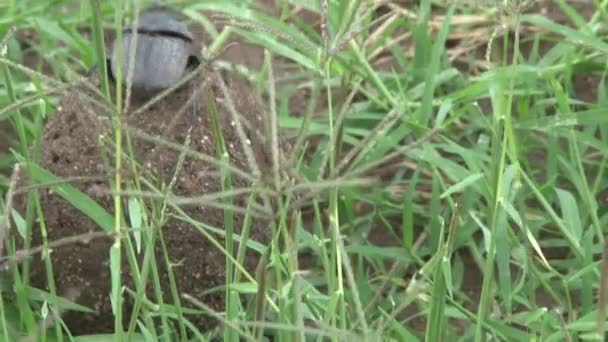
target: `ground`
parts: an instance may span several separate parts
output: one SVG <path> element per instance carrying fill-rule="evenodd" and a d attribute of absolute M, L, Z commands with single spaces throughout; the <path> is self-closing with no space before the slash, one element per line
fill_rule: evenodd
<path fill-rule="evenodd" d="M 104 167 L 99 150 L 100 132 L 104 131 L 105 110 L 93 105 L 80 94 L 85 93 L 81 87 L 62 94 L 61 110 L 46 123 L 41 165 L 60 177 L 85 177 L 73 183 L 78 189 L 92 196 L 111 214 L 114 203 L 108 193 L 108 170 Z M 94 314 L 67 313 L 64 318 L 74 334 L 113 331 L 113 321 L 108 297 L 109 285 L 108 249 L 112 242 L 108 237 L 57 248 L 53 250 L 53 268 L 59 293 L 98 311 Z M 225 283 L 225 255 L 189 225 L 170 215 L 161 229 L 170 254 L 169 259 L 177 265 L 173 268 L 180 293 L 193 295 L 217 311 L 223 310 L 223 292 L 208 294 L 203 292 Z M 203 102 L 191 117 L 190 106 L 180 115 L 175 114 L 193 93 L 188 85 L 152 107 L 126 119 L 128 125 L 157 138 L 183 145 L 191 127 L 190 149 L 215 156 L 207 107 Z M 45 191 L 42 200 L 50 241 L 98 230 L 93 222 L 56 193 Z M 145 173 L 158 178 L 156 185 L 171 183 L 180 153 L 175 148 L 163 147 L 134 134 L 135 155 Z M 188 157 L 175 184 L 175 194 L 187 197 L 219 192 L 219 177 L 209 173 L 210 164 L 194 157 Z M 227 83 L 238 110 L 259 129 L 266 111 L 254 87 L 235 74 L 223 72 L 220 77 Z M 463 248 L 454 258 L 463 270 L 461 292 L 470 298 L 465 306 L 474 313 L 477 309 L 484 276 L 474 257 Z M 225 106 L 226 101 L 216 83 L 208 85 L 217 101 L 223 134 L 231 153 L 231 165 L 251 171 L 241 148 L 241 141 L 235 130 L 231 115 Z M 369 245 L 388 248 L 401 246 L 400 215 L 373 224 L 365 240 Z M 588 102 L 597 101 L 600 77 L 580 73 L 573 76 L 572 98 Z M 224 57 L 237 64 L 243 63 L 257 69 L 262 65 L 263 49 L 242 43 L 227 50 Z M 220 209 L 201 205 L 187 208 L 187 212 L 198 221 L 217 227 L 224 226 L 224 212 Z M 571 24 L 557 5 L 549 1 L 538 1 L 530 10 L 546 15 L 559 22 Z M 400 313 L 402 319 L 414 317 L 409 323 L 418 333 L 424 333 L 428 321 L 416 315 L 425 308 L 415 302 Z M 259 131 L 248 135 L 261 166 L 267 167 L 268 150 Z M 309 94 L 304 90 L 293 93 L 288 110 L 294 116 L 301 116 Z M 254 221 L 252 239 L 268 243 L 271 229 L 264 218 Z M 161 249 L 156 254 L 166 301 L 172 301 Z M 300 254 L 299 265 L 302 270 L 316 270 L 321 262 L 311 254 Z M 32 275 L 35 285 L 44 287 L 48 284 L 40 260 L 36 258 Z M 489 29 L 478 40 L 482 43 L 470 51 L 476 61 L 484 59 Z M 461 72 L 475 76 L 480 73 L 480 66 L 463 60 L 454 62 Z M 552 309 L 556 304 L 546 292 L 538 291 L 535 304 Z M 534 33 L 522 32 L 522 55 L 527 58 L 532 47 L 529 41 Z M 562 249 L 544 248 L 545 256 L 556 260 L 567 257 Z M 587 20 L 593 13 L 594 6 L 576 2 L 576 8 Z M 394 60 L 387 57 L 374 65 L 386 71 L 397 64 Z M 448 43 L 456 51 L 459 43 L 468 38 L 458 31 Z M 547 155 L 540 153 L 529 158 L 541 168 L 545 163 Z M 276 75 L 286 75 L 292 66 L 281 60 Z M 467 329 L 471 321 L 464 320 L 452 323 L 459 333 Z M 257 265 L 258 255 L 252 253 L 246 266 L 252 273 Z M 198 318 L 197 322 L 202 328 L 216 325 L 212 318 Z M 374 211 L 375 207 L 360 205 L 357 214 L 363 215 Z M 424 187 L 418 194 L 424 200 L 430 198 L 429 189 Z M 249 187 L 248 181 L 236 179 L 233 187 Z M 491 115 L 489 103 L 481 101 L 480 105 L 485 114 Z M 406 282 L 416 271 L 411 270 L 406 274 L 398 274 Z M 318 26 L 318 18 L 309 18 L 307 13 L 305 21 Z M 547 51 L 553 43 L 543 43 L 540 50 Z M 237 215 L 235 227 L 240 227 L 244 219 Z M 327 102 L 319 101 L 320 112 L 324 112 Z M 128 286 L 133 284 L 129 274 L 124 273 Z M 237 205 L 244 206 L 247 200 L 243 195 Z M 0 140 L 0 154 L 8 148 Z M 34 235 L 34 245 L 41 243 L 38 235 Z M 423 235 L 424 227 L 420 226 L 415 233 Z M 105 148 L 111 145 L 111 140 L 104 140 Z M 388 261 L 385 269 L 390 269 L 394 263 Z M 407 40 L 403 49 L 411 50 Z M 136 101 L 131 108 L 142 105 Z M 408 172 L 417 168 L 414 163 Z M 106 138 L 113 136 L 106 131 Z"/>

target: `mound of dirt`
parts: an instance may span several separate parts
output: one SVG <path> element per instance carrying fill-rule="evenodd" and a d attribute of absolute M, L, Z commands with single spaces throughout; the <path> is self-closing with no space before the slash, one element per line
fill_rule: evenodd
<path fill-rule="evenodd" d="M 126 126 L 131 133 L 135 158 L 145 179 L 159 186 L 171 184 L 180 156 L 179 146 L 183 146 L 189 138 L 188 154 L 175 181 L 172 194 L 189 198 L 221 192 L 220 174 L 218 166 L 193 154 L 198 153 L 213 157 L 216 155 L 208 104 L 205 99 L 208 94 L 215 98 L 221 129 L 230 160 L 230 165 L 252 175 L 253 171 L 243 146 L 250 147 L 261 174 L 268 174 L 269 164 L 263 125 L 263 107 L 255 92 L 246 81 L 233 74 L 214 72 L 203 77 L 208 80 L 202 88 L 194 105 L 189 102 L 199 81 L 192 81 L 145 110 L 138 110 L 145 102 L 141 99 L 133 99 L 130 113 L 126 115 Z M 72 180 L 70 183 L 93 198 L 113 216 L 114 206 L 108 179 L 112 179 L 113 171 L 104 167 L 101 150 L 109 152 L 109 164 L 113 165 L 113 136 L 106 111 L 92 92 L 81 87 L 67 90 L 62 97 L 60 111 L 47 122 L 44 136 L 41 166 L 59 177 Z M 104 238 L 57 247 L 51 253 L 55 284 L 60 295 L 71 294 L 75 302 L 94 309 L 96 313 L 66 312 L 63 318 L 73 334 L 113 332 L 113 317 L 109 298 L 110 286 L 109 249 L 114 238 Z M 157 228 L 167 247 L 179 294 L 191 295 L 216 311 L 223 311 L 223 290 L 209 294 L 204 292 L 225 283 L 225 255 L 191 224 L 176 218 L 170 208 L 157 227 L 143 227 L 149 230 Z M 102 230 L 93 220 L 51 190 L 42 193 L 42 202 L 49 241 Z M 195 203 L 180 207 L 194 220 L 219 229 L 224 228 L 224 210 L 216 206 Z M 155 256 L 165 303 L 173 304 L 168 275 L 160 245 L 157 239 Z M 271 235 L 268 223 L 270 212 L 261 213 L 253 221 L 250 238 L 265 244 Z M 32 262 L 32 285 L 42 288 L 49 288 L 43 263 L 38 257 Z M 123 279 L 129 288 L 134 289 L 133 278 L 129 271 L 126 248 L 123 248 Z M 203 315 L 189 318 L 203 330 L 218 323 L 212 318 Z M 249 188 L 253 179 L 232 174 L 232 187 L 236 189 Z M 244 267 L 253 272 L 259 259 L 259 252 L 248 251 Z M 126 184 L 134 184 L 129 161 L 126 157 L 123 161 L 123 175 Z M 242 140 L 229 105 L 232 101 L 247 137 Z M 235 195 L 234 206 L 246 209 L 249 193 Z M 131 295 L 125 292 L 125 323 L 130 316 L 133 304 Z M 234 226 L 238 234 L 243 224 L 244 214 L 235 213 Z M 230 94 L 226 97 L 218 81 L 213 81 L 211 75 L 221 78 Z M 34 228 L 33 245 L 41 244 L 39 226 Z M 156 303 L 152 286 L 148 285 L 148 299 Z M 223 245 L 224 241 L 219 234 L 211 234 Z M 141 267 L 143 252 L 136 256 Z M 147 205 L 155 200 L 158 205 L 160 200 L 145 199 Z M 129 212 L 124 199 L 123 211 Z M 143 184 L 143 192 L 152 191 Z M 150 273 L 147 284 L 154 282 Z M 183 306 L 193 306 L 181 299 Z"/>

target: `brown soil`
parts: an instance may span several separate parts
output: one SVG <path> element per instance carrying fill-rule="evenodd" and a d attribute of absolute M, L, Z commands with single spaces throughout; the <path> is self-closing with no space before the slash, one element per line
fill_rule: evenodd
<path fill-rule="evenodd" d="M 61 111 L 48 121 L 45 131 L 41 164 L 47 170 L 60 177 L 86 177 L 87 180 L 72 184 L 80 190 L 90 195 L 112 215 L 114 202 L 108 192 L 109 186 L 107 180 L 113 173 L 105 169 L 101 159 L 99 142 L 100 132 L 111 139 L 112 135 L 104 124 L 105 110 L 87 99 L 81 88 L 68 90 L 61 98 Z M 63 318 L 74 334 L 113 332 L 113 317 L 109 300 L 110 280 L 108 257 L 112 240 L 108 238 L 82 242 L 54 249 L 51 255 L 55 281 L 59 294 L 76 293 L 74 301 L 95 310 L 96 314 L 83 314 L 79 312 L 66 312 Z M 202 293 L 225 283 L 225 255 L 192 226 L 171 216 L 169 210 L 166 222 L 159 228 L 168 249 L 169 258 L 172 264 L 179 293 L 191 295 L 215 310 L 223 310 L 223 290 L 210 295 Z M 137 115 L 128 115 L 126 120 L 129 127 L 178 145 L 183 145 L 190 127 L 194 123 L 189 150 L 212 156 L 216 155 L 206 102 L 200 104 L 194 121 L 189 106 L 180 116 L 179 111 L 192 95 L 192 84 L 188 84 Z M 247 82 L 233 75 L 221 74 L 229 90 L 229 97 L 225 97 L 215 82 L 207 86 L 216 99 L 220 124 L 232 165 L 251 174 L 251 169 L 244 154 L 231 114 L 226 105 L 230 97 L 241 116 L 258 164 L 263 171 L 267 167 L 261 123 L 263 110 L 257 97 Z M 93 221 L 50 189 L 41 196 L 49 241 L 101 230 Z M 135 155 L 144 177 L 157 185 L 170 183 L 178 161 L 180 152 L 133 136 Z M 191 197 L 221 192 L 218 168 L 207 161 L 187 156 L 172 193 L 179 196 Z M 224 227 L 224 210 L 198 204 L 182 208 L 194 220 L 219 228 Z M 162 285 L 165 303 L 173 303 L 162 252 L 157 241 L 156 257 Z M 251 238 L 264 244 L 269 238 L 269 229 L 264 218 L 256 218 L 253 223 Z M 35 258 L 32 273 L 33 285 L 46 288 L 48 283 L 40 258 Z M 208 316 L 189 317 L 203 330 L 217 323 Z M 134 289 L 132 278 L 123 248 L 123 278 L 129 288 Z M 250 271 L 256 267 L 259 254 L 249 251 L 245 267 Z M 250 187 L 249 181 L 233 175 L 232 187 L 237 188 Z M 235 207 L 246 208 L 247 194 L 235 197 Z M 125 294 L 125 317 L 129 319 L 132 303 L 130 295 Z M 243 216 L 235 213 L 234 226 L 239 232 L 243 222 Z M 34 245 L 41 244 L 40 231 L 37 227 L 33 234 Z M 136 109 L 144 102 L 136 98 L 130 107 Z M 125 176 L 128 182 L 134 179 L 127 174 L 129 164 L 125 159 Z M 156 302 L 149 285 L 147 298 Z M 216 234 L 212 234 L 223 246 L 224 240 Z M 143 254 L 137 256 L 141 264 Z M 185 306 L 193 306 L 180 299 Z"/>

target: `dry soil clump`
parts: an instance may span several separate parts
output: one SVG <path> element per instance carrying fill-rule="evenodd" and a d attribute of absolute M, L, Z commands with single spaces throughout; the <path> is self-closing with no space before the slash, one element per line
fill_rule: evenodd
<path fill-rule="evenodd" d="M 219 167 L 211 161 L 200 158 L 200 154 L 213 157 L 217 154 L 212 131 L 209 96 L 214 99 L 231 166 L 253 177 L 255 168 L 265 175 L 269 166 L 262 118 L 264 114 L 258 97 L 246 81 L 234 75 L 214 72 L 188 83 L 145 110 L 140 110 L 144 100 L 134 98 L 125 120 L 125 127 L 131 134 L 135 159 L 140 167 L 139 174 L 143 192 L 153 193 L 147 182 L 162 187 L 174 182 L 173 195 L 188 198 L 222 192 Z M 58 177 L 70 180 L 72 185 L 89 195 L 113 216 L 114 206 L 110 182 L 114 173 L 105 166 L 101 151 L 106 151 L 110 165 L 114 164 L 113 136 L 107 110 L 90 98 L 102 101 L 81 88 L 69 89 L 62 97 L 60 111 L 47 122 L 40 165 Z M 155 219 L 148 218 L 149 225 L 142 227 L 148 232 L 158 228 L 155 257 L 166 303 L 174 304 L 169 285 L 168 274 L 160 244 L 160 235 L 166 244 L 179 294 L 189 294 L 215 310 L 223 310 L 223 291 L 205 292 L 225 283 L 225 254 L 201 233 L 202 225 L 196 226 L 176 217 L 178 212 L 170 207 L 163 216 L 148 208 Z M 95 310 L 94 315 L 67 311 L 63 317 L 73 334 L 113 332 L 113 319 L 109 297 L 110 289 L 109 249 L 113 242 L 112 237 L 81 242 L 55 248 L 51 254 L 55 282 L 59 294 L 72 294 L 74 301 Z M 42 202 L 49 241 L 102 230 L 96 223 L 55 191 L 43 191 Z M 191 203 L 180 206 L 194 221 L 221 229 L 225 226 L 224 209 L 209 204 Z M 269 240 L 270 230 L 267 220 L 272 212 L 259 209 L 251 227 L 251 239 L 263 243 Z M 33 285 L 43 288 L 49 288 L 41 258 L 34 258 L 32 274 Z M 132 189 L 135 182 L 128 154 L 123 160 L 123 188 Z M 234 189 L 250 188 L 256 179 L 232 173 L 232 185 Z M 133 278 L 128 264 L 126 248 L 123 248 L 123 278 L 130 289 L 134 289 Z M 245 266 L 249 271 L 254 270 L 260 253 L 248 250 Z M 199 327 L 206 328 L 216 323 L 212 317 L 201 315 L 192 319 Z M 234 207 L 247 208 L 249 193 L 242 193 L 234 197 Z M 125 292 L 125 319 L 129 318 L 133 303 L 132 296 Z M 238 233 L 243 225 L 244 214 L 235 212 L 234 227 Z M 154 273 L 148 275 L 148 299 L 157 303 L 151 285 Z M 179 164 L 181 146 L 189 150 L 177 175 L 173 177 Z M 123 204 L 127 224 L 129 223 L 127 199 L 138 197 L 124 195 Z M 41 244 L 39 227 L 34 227 L 33 245 Z M 151 206 L 161 207 L 162 200 L 147 198 L 144 203 Z M 227 96 L 217 82 L 213 80 L 212 74 L 223 80 L 228 91 Z M 241 119 L 236 121 L 230 108 L 232 102 Z M 199 92 L 193 91 L 202 79 L 208 80 Z M 246 148 L 253 150 L 253 164 L 247 159 Z M 222 234 L 210 233 L 223 246 Z M 239 121 L 246 135 L 245 140 L 238 132 Z M 141 267 L 144 251 L 136 256 Z M 198 101 L 188 102 L 197 93 Z M 183 306 L 192 306 L 181 298 Z M 123 150 L 129 151 L 126 142 Z"/>

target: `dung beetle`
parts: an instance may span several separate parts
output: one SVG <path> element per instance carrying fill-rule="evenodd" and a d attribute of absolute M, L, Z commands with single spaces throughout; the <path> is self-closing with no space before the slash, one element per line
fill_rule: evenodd
<path fill-rule="evenodd" d="M 133 63 L 133 72 L 131 80 L 133 93 L 144 95 L 149 95 L 169 88 L 174 85 L 185 75 L 187 71 L 200 63 L 200 59 L 196 54 L 193 38 L 185 23 L 181 21 L 182 15 L 176 11 L 163 7 L 155 7 L 145 10 L 140 14 L 137 29 L 137 38 Z M 121 81 L 126 84 L 130 60 L 131 46 L 134 36 L 130 24 L 123 32 L 122 41 L 115 40 L 111 56 L 106 62 L 110 79 L 115 83 L 118 65 L 121 64 Z M 122 44 L 123 54 L 122 62 L 118 60 L 117 51 L 118 44 Z"/>

